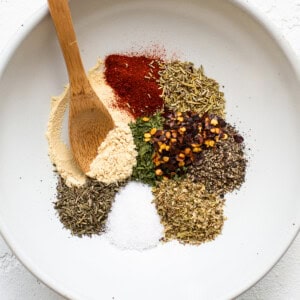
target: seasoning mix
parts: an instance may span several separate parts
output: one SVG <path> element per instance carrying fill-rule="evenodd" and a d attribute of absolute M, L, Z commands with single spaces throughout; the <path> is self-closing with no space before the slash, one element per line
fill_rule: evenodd
<path fill-rule="evenodd" d="M 244 139 L 235 127 L 226 122 L 225 101 L 224 94 L 215 80 L 206 76 L 203 67 L 196 68 L 193 63 L 178 60 L 168 61 L 161 58 L 147 55 L 135 55 L 113 54 L 106 57 L 101 71 L 98 66 L 89 72 L 89 78 L 96 92 L 100 90 L 102 99 L 113 116 L 123 116 L 122 121 L 114 119 L 117 125 L 98 148 L 98 154 L 92 163 L 89 173 L 83 174 L 76 165 L 71 152 L 60 139 L 61 133 L 62 116 L 66 109 L 68 90 L 64 93 L 62 99 L 56 98 L 56 108 L 64 102 L 64 109 L 58 117 L 59 110 L 51 112 L 51 129 L 56 131 L 47 135 L 53 158 L 61 156 L 66 163 L 60 164 L 57 188 L 57 199 L 53 205 L 63 226 L 77 236 L 100 234 L 105 233 L 110 242 L 120 248 L 142 250 L 156 246 L 160 242 L 176 240 L 183 244 L 197 245 L 214 239 L 221 233 L 226 218 L 223 211 L 225 203 L 226 193 L 238 190 L 245 180 L 247 161 L 245 154 Z M 55 152 L 57 143 L 64 152 Z M 73 185 L 73 178 L 83 178 Z M 56 118 L 59 122 L 56 130 L 54 125 Z M 68 170 L 64 170 L 61 166 L 66 166 Z M 72 178 L 68 179 L 68 174 L 72 174 Z"/>

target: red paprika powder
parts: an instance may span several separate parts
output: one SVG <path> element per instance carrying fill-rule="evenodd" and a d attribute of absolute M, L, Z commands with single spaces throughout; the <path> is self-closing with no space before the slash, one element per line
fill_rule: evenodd
<path fill-rule="evenodd" d="M 151 115 L 163 107 L 163 101 L 160 96 L 161 92 L 156 81 L 159 77 L 158 73 L 159 69 L 157 61 L 151 58 L 142 56 L 110 55 L 106 57 L 105 64 L 105 75 L 107 83 L 113 88 L 116 95 L 116 103 L 119 108 L 127 111 L 136 118 L 142 116 Z"/>

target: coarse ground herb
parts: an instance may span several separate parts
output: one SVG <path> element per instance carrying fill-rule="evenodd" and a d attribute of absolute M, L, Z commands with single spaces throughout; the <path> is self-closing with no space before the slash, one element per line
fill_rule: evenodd
<path fill-rule="evenodd" d="M 203 184 L 199 183 L 195 183 L 187 179 L 181 181 L 167 180 L 161 181 L 153 191 L 155 197 L 154 202 L 164 228 L 165 235 L 163 240 L 167 241 L 175 239 L 184 244 L 200 244 L 207 241 L 214 240 L 221 232 L 225 218 L 223 214 L 224 199 L 217 195 L 207 193 Z"/>
<path fill-rule="evenodd" d="M 235 189 L 239 189 L 242 184 L 245 180 L 245 176 L 247 163 L 244 152 L 245 147 L 242 138 L 234 127 L 228 124 L 227 123 L 226 130 L 228 134 L 228 139 L 220 141 L 215 148 L 210 151 L 203 152 L 203 159 L 196 165 L 192 165 L 188 170 L 188 178 L 196 182 L 200 182 L 204 184 L 208 192 L 212 193 L 223 194 L 234 191 Z"/>
<path fill-rule="evenodd" d="M 190 62 L 183 62 L 176 60 L 177 61 L 165 62 L 161 61 L 159 63 L 161 70 L 158 72 L 159 76 L 158 83 L 162 91 L 162 97 L 166 106 L 173 110 L 182 112 L 190 110 L 202 114 L 206 113 L 206 112 L 214 114 L 224 118 L 225 114 L 225 104 L 224 93 L 219 90 L 219 85 L 215 80 L 205 76 L 203 67 L 197 68 Z"/>
<path fill-rule="evenodd" d="M 57 200 L 54 204 L 54 206 L 57 211 L 60 221 L 63 223 L 64 227 L 70 230 L 72 234 L 80 237 L 84 235 L 90 236 L 93 234 L 98 234 L 104 231 L 105 227 L 105 223 L 113 201 L 115 196 L 118 191 L 125 183 L 123 182 L 119 183 L 107 184 L 102 183 L 96 180 L 88 179 L 85 185 L 81 187 L 68 187 L 65 183 L 63 179 L 59 176 L 57 187 Z"/>
<path fill-rule="evenodd" d="M 138 118 L 135 123 L 130 123 L 129 125 L 131 129 L 138 154 L 137 159 L 137 165 L 133 168 L 132 179 L 154 186 L 157 179 L 155 173 L 155 167 L 152 161 L 152 157 L 154 149 L 152 145 L 144 141 L 144 134 L 148 132 L 152 128 L 162 129 L 163 118 L 160 113 L 157 113 L 151 117 Z"/>

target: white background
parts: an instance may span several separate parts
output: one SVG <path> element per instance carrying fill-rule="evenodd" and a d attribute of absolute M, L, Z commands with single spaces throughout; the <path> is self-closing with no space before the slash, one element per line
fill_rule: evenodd
<path fill-rule="evenodd" d="M 250 300 L 254 299 L 273 300 L 296 300 L 300 299 L 300 237 L 299 235 L 288 251 L 277 265 L 273 269 L 270 273 L 253 287 L 238 298 L 238 300 Z M 0 300 L 25 300 L 42 299 L 61 300 L 63 298 L 42 284 L 23 267 L 15 258 L 1 237 L 0 238 Z M 300 59 L 300 0 L 241 0 L 263 12 L 265 16 L 274 24 L 291 45 Z M 45 0 L 0 0 L 0 60 L 1 58 L 1 52 L 15 32 L 22 29 L 23 24 L 29 19 L 32 14 L 46 2 Z"/>

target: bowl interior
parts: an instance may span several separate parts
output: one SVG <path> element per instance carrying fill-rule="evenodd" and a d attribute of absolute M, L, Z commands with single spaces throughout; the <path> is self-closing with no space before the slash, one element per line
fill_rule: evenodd
<path fill-rule="evenodd" d="M 174 54 L 181 59 L 193 61 L 197 65 L 203 64 L 207 75 L 214 78 L 222 85 L 227 101 L 227 120 L 235 124 L 246 137 L 249 159 L 249 165 L 246 182 L 240 192 L 227 196 L 226 211 L 227 220 L 222 234 L 216 241 L 196 247 L 183 246 L 176 243 L 169 243 L 144 252 L 122 251 L 110 245 L 103 237 L 81 238 L 71 237 L 67 231 L 63 230 L 53 208 L 56 180 L 47 154 L 46 127 L 50 106 L 50 96 L 60 94 L 68 79 L 53 27 L 49 16 L 43 19 L 28 35 L 20 45 L 7 66 L 0 83 L 0 215 L 2 231 L 13 249 L 31 271 L 56 290 L 69 297 L 80 299 L 193 299 L 210 299 L 231 298 L 246 289 L 263 275 L 275 262 L 285 250 L 299 227 L 300 206 L 297 195 L 297 177 L 299 168 L 299 83 L 292 65 L 280 47 L 264 28 L 247 13 L 232 2 L 227 1 L 173 0 L 134 1 L 128 0 L 105 1 L 89 0 L 85 1 L 73 0 L 71 6 L 81 52 L 87 69 L 93 66 L 98 58 L 111 53 L 143 49 L 156 45 L 163 45 L 169 57 Z"/>

